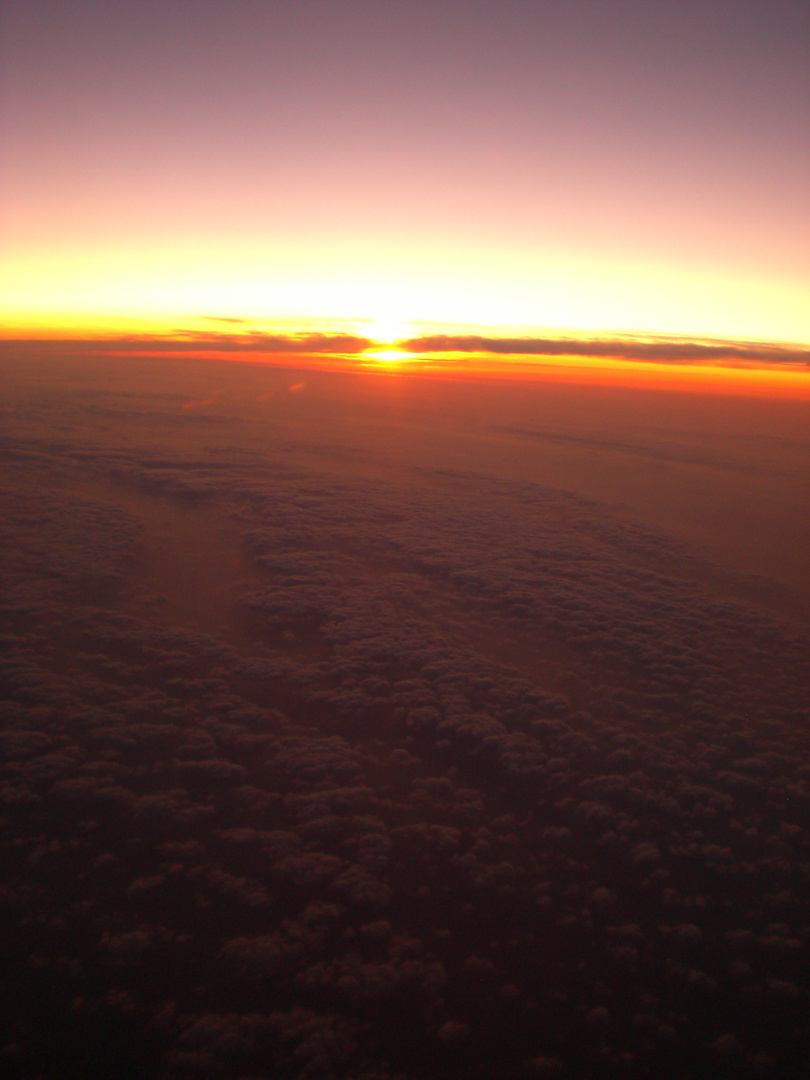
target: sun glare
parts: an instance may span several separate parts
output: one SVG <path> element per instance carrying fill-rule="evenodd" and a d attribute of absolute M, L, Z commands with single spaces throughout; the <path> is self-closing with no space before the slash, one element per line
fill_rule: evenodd
<path fill-rule="evenodd" d="M 414 327 L 406 321 L 395 316 L 384 315 L 373 319 L 363 325 L 364 334 L 379 344 L 389 345 L 414 335 Z"/>
<path fill-rule="evenodd" d="M 397 363 L 414 359 L 414 354 L 412 353 L 394 349 L 389 349 L 385 350 L 377 350 L 365 353 L 364 356 L 385 363 Z"/>

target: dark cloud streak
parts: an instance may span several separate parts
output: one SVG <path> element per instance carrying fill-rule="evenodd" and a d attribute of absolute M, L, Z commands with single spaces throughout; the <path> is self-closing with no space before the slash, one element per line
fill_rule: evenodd
<path fill-rule="evenodd" d="M 400 347 L 414 353 L 437 352 L 485 353 L 500 355 L 581 356 L 677 364 L 725 362 L 756 363 L 789 363 L 810 365 L 810 350 L 797 345 L 780 345 L 766 342 L 705 340 L 617 338 L 599 339 L 538 338 L 498 338 L 473 335 L 433 335 L 409 339 L 399 343 Z"/>
<path fill-rule="evenodd" d="M 35 352 L 82 353 L 94 352 L 139 353 L 195 353 L 206 350 L 242 353 L 327 353 L 361 353 L 375 344 L 370 339 L 353 335 L 316 333 L 305 334 L 277 335 L 255 332 L 235 334 L 191 331 L 183 332 L 183 336 L 128 336 L 75 339 L 6 339 L 0 348 Z"/>

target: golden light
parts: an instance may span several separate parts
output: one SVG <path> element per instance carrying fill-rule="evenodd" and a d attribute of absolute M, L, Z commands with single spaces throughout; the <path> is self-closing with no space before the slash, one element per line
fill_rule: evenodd
<path fill-rule="evenodd" d="M 5 246 L 0 261 L 1 317 L 6 326 L 34 332 L 124 332 L 125 323 L 135 332 L 173 332 L 179 327 L 210 328 L 212 317 L 241 318 L 271 330 L 274 323 L 309 330 L 334 328 L 371 338 L 370 348 L 389 352 L 405 339 L 449 327 L 478 327 L 480 332 L 514 336 L 559 328 L 571 333 L 642 332 L 785 341 L 806 341 L 810 332 L 805 288 L 792 279 L 737 270 L 615 258 L 608 263 L 552 251 L 430 251 L 431 273 L 425 273 L 425 249 L 403 245 L 385 253 L 363 244 L 349 258 L 338 244 L 313 250 L 308 246 L 178 238 L 152 242 L 148 237 L 141 242 L 102 243 Z"/>
<path fill-rule="evenodd" d="M 381 344 L 393 344 L 414 335 L 414 328 L 412 324 L 393 314 L 385 314 L 374 318 L 368 322 L 364 323 L 363 333 L 373 340 Z"/>
<path fill-rule="evenodd" d="M 385 363 L 398 363 L 415 359 L 415 354 L 395 349 L 385 350 L 367 352 L 363 354 L 366 357 Z"/>

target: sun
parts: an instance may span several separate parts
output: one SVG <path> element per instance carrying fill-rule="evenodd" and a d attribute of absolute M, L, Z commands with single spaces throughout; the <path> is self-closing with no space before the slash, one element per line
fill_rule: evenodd
<path fill-rule="evenodd" d="M 413 335 L 414 329 L 411 323 L 395 315 L 380 315 L 364 323 L 363 331 L 365 335 L 380 345 L 392 345 Z"/>

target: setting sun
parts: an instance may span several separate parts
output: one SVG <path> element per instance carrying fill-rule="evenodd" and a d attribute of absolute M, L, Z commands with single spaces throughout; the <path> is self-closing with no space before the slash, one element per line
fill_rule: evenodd
<path fill-rule="evenodd" d="M 403 362 L 413 361 L 416 358 L 414 353 L 393 349 L 388 349 L 379 351 L 371 351 L 364 354 L 364 356 L 386 364 L 393 364 Z"/>
<path fill-rule="evenodd" d="M 412 324 L 394 315 L 380 315 L 367 322 L 363 322 L 360 326 L 361 332 L 379 344 L 383 345 L 394 344 L 413 335 L 415 328 Z M 383 354 L 376 354 L 382 358 L 391 358 L 381 356 Z"/>

